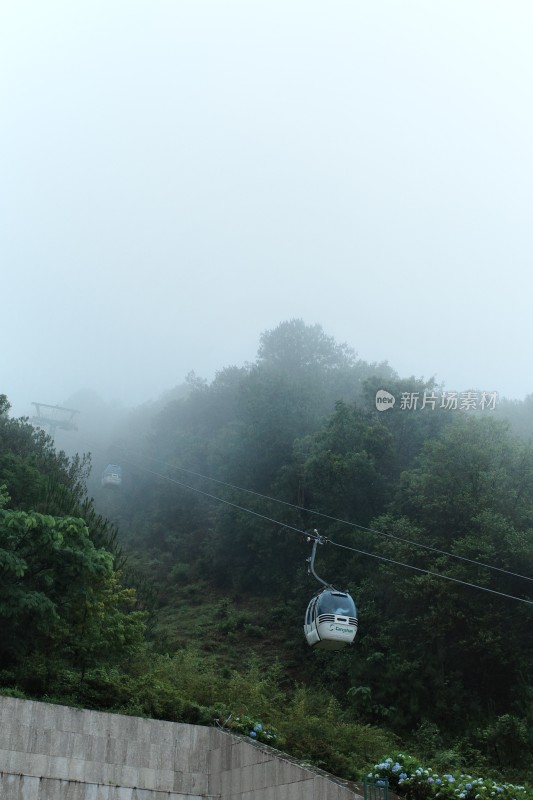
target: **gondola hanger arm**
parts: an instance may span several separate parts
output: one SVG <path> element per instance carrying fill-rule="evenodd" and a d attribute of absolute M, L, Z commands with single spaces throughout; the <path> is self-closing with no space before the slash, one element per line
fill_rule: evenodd
<path fill-rule="evenodd" d="M 314 578 L 324 585 L 327 589 L 332 589 L 333 587 L 318 576 L 314 568 L 314 564 L 316 555 L 317 545 L 326 543 L 327 539 L 319 535 L 317 530 L 315 529 L 312 535 L 308 535 L 308 541 L 313 540 L 313 547 L 311 555 L 307 560 L 308 564 L 308 574 L 312 574 Z"/>

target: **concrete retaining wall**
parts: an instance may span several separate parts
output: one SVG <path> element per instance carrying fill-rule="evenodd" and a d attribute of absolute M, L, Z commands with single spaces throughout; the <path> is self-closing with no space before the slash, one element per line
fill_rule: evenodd
<path fill-rule="evenodd" d="M 204 797 L 222 800 L 353 800 L 359 796 L 341 783 L 283 758 L 275 751 L 218 729 L 111 714 L 4 697 L 0 697 L 0 799 L 5 800 L 164 800 L 199 800 Z"/>

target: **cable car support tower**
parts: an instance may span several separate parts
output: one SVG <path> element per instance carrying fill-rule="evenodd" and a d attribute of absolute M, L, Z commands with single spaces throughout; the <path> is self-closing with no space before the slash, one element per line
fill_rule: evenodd
<path fill-rule="evenodd" d="M 48 426 L 48 433 L 54 439 L 56 429 L 67 430 L 77 430 L 77 426 L 74 422 L 75 415 L 81 413 L 77 410 L 59 406 L 35 402 L 32 403 L 36 410 L 36 414 L 31 419 L 32 425 L 44 429 Z"/>

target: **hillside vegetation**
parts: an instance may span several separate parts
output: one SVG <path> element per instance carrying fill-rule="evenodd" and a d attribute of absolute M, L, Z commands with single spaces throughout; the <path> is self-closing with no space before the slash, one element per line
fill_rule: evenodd
<path fill-rule="evenodd" d="M 431 382 L 399 378 L 387 364 L 370 365 L 315 327 L 294 319 L 262 335 L 256 363 L 223 369 L 210 384 L 191 376 L 188 391 L 158 409 L 137 437 L 125 433 L 110 451 L 110 460 L 122 465 L 125 477 L 119 491 L 96 489 L 94 503 L 85 494 L 90 459 L 56 453 L 50 440 L 23 420 L 10 420 L 5 397 L 0 412 L 0 571 L 0 606 L 4 635 L 0 644 L 0 683 L 6 690 L 91 707 L 208 724 L 218 723 L 255 736 L 345 777 L 358 777 L 400 746 L 440 770 L 472 770 L 522 781 L 533 778 L 532 643 L 531 639 L 533 554 L 533 449 L 490 410 L 441 409 L 442 389 Z M 301 629 L 309 598 L 320 588 L 306 569 L 311 547 L 303 532 L 317 529 L 329 542 L 318 549 L 316 569 L 320 576 L 352 594 L 360 611 L 359 631 L 354 646 L 337 653 L 317 652 L 307 647 Z M 383 387 L 398 399 L 387 412 L 376 411 L 375 392 Z M 401 395 L 418 397 L 417 408 L 402 408 Z"/>

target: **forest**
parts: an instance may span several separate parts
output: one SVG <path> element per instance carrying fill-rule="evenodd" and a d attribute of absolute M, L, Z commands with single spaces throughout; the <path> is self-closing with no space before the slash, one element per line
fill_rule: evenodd
<path fill-rule="evenodd" d="M 226 727 L 259 739 L 339 775 L 357 780 L 376 768 L 400 790 L 397 777 L 408 763 L 459 776 L 470 773 L 522 784 L 533 781 L 533 687 L 531 623 L 533 612 L 533 449 L 529 436 L 533 422 L 531 398 L 502 409 L 427 401 L 446 394 L 433 380 L 399 377 L 387 363 L 369 364 L 315 326 L 293 319 L 262 335 L 254 363 L 223 368 L 210 383 L 191 373 L 185 386 L 164 402 L 130 415 L 101 453 L 65 455 L 44 432 L 10 416 L 8 398 L 0 395 L 0 612 L 4 632 L 0 644 L 0 691 L 92 708 Z M 307 570 L 311 547 L 306 533 L 317 530 L 324 539 L 314 565 L 320 576 L 354 597 L 360 617 L 355 644 L 338 652 L 320 652 L 306 645 L 302 620 L 309 599 L 321 588 Z M 121 487 L 104 489 L 91 465 L 103 459 L 123 467 Z M 376 407 L 378 389 L 398 398 L 385 412 Z M 404 779 L 406 795 L 423 799 L 424 793 Z M 460 798 L 484 796 L 469 783 Z"/>

